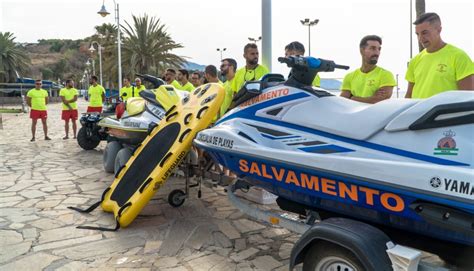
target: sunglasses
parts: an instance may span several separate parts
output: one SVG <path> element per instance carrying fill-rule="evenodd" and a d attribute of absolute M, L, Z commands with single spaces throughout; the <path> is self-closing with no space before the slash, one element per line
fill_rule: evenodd
<path fill-rule="evenodd" d="M 35 85 L 43 85 L 40 83 L 35 83 Z"/>

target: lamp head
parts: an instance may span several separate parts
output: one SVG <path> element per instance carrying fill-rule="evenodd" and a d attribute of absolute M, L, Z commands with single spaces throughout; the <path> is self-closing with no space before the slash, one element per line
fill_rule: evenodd
<path fill-rule="evenodd" d="M 98 13 L 99 14 L 103 17 L 104 17 L 110 14 L 109 11 L 108 13 L 105 7 L 105 5 L 102 5 L 102 7 Z"/>

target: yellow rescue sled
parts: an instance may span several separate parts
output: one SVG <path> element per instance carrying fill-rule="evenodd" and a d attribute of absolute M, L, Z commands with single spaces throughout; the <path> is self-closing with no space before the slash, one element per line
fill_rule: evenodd
<path fill-rule="evenodd" d="M 192 141 L 198 132 L 208 127 L 219 112 L 225 94 L 223 89 L 219 84 L 211 83 L 200 87 L 193 91 L 189 97 L 171 107 L 158 125 L 150 133 L 136 150 L 126 164 L 117 172 L 114 182 L 104 192 L 101 200 L 86 210 L 82 210 L 74 207 L 68 208 L 82 212 L 89 212 L 101 205 L 106 212 L 113 212 L 116 219 L 116 229 L 83 226 L 79 228 L 114 231 L 121 227 L 126 227 L 132 222 L 156 192 L 166 181 L 176 167 L 185 156 L 191 147 Z"/>

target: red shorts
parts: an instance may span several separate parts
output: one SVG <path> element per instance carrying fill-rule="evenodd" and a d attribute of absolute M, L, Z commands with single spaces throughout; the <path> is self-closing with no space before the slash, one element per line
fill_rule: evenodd
<path fill-rule="evenodd" d="M 75 108 L 74 110 L 63 110 L 62 113 L 61 119 L 66 121 L 70 119 L 73 120 L 77 120 L 78 118 L 78 112 Z"/>
<path fill-rule="evenodd" d="M 37 110 L 31 109 L 30 114 L 30 118 L 33 119 L 47 119 L 47 111 L 45 110 Z"/>
<path fill-rule="evenodd" d="M 94 107 L 88 106 L 87 111 L 88 113 L 95 112 L 102 113 L 102 107 Z"/>

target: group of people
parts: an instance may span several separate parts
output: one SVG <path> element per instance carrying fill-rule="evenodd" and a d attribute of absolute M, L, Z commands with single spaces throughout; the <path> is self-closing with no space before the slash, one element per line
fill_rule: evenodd
<path fill-rule="evenodd" d="M 417 38 L 425 49 L 410 61 L 405 77 L 408 82 L 408 88 L 405 98 L 427 98 L 442 92 L 450 90 L 474 90 L 474 64 L 466 53 L 453 45 L 445 43 L 441 37 L 441 18 L 435 13 L 425 13 L 414 22 Z M 220 115 L 224 114 L 230 105 L 234 94 L 248 81 L 258 80 L 269 72 L 266 67 L 258 63 L 259 55 L 258 46 L 254 43 L 248 43 L 244 48 L 245 66 L 237 70 L 237 61 L 232 58 L 226 58 L 221 61 L 220 70 L 222 76 L 226 79 L 224 83 L 219 80 L 217 68 L 213 65 L 206 66 L 203 75 L 199 72 L 190 72 L 184 69 L 167 69 L 163 77 L 167 84 L 171 85 L 180 90 L 191 91 L 204 83 L 217 83 L 222 85 L 225 91 L 225 98 L 220 110 Z M 341 96 L 355 101 L 367 103 L 376 103 L 391 97 L 396 82 L 391 72 L 377 65 L 381 51 L 382 39 L 376 35 L 370 35 L 362 38 L 359 45 L 362 62 L 361 67 L 349 73 L 344 77 L 341 88 Z M 47 116 L 46 108 L 48 93 L 41 88 L 41 80 L 37 80 L 35 88 L 28 92 L 27 99 L 28 104 L 31 108 L 30 116 L 32 120 L 32 137 L 31 141 L 35 141 L 35 132 L 37 120 L 42 120 L 45 137 L 48 141 L 46 120 Z M 77 91 L 72 80 L 66 80 L 66 87 L 60 90 L 63 107 L 62 118 L 65 122 L 65 139 L 69 139 L 68 134 L 69 121 L 72 120 L 73 134 L 74 139 L 76 135 L 77 105 Z M 97 83 L 97 77 L 92 75 L 91 84 L 88 91 L 89 101 L 88 112 L 102 112 L 102 104 L 105 99 L 105 89 Z M 141 83 L 140 77 L 135 79 L 135 85 L 132 86 L 129 78 L 123 78 L 124 87 L 119 91 L 123 101 L 131 97 L 138 97 L 140 92 L 146 88 Z M 304 46 L 299 42 L 295 41 L 288 44 L 285 48 L 285 56 L 303 56 L 305 52 Z M 318 74 L 314 79 L 312 85 L 320 87 L 320 78 Z"/>

